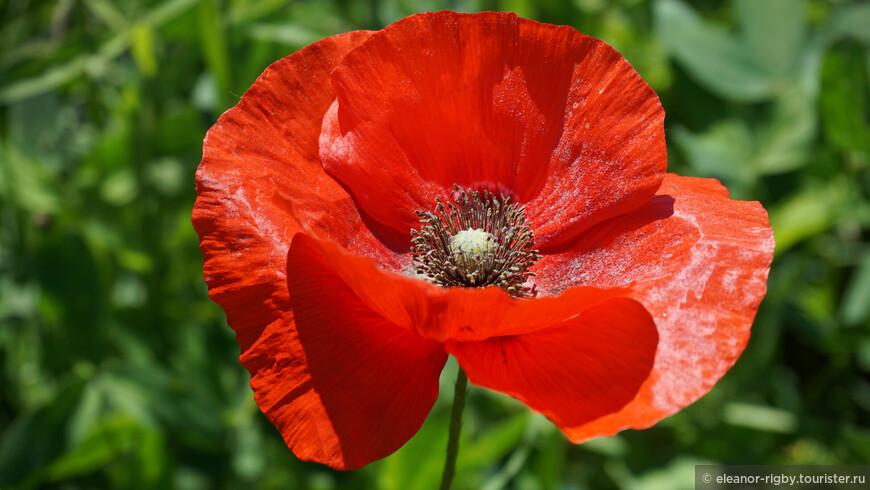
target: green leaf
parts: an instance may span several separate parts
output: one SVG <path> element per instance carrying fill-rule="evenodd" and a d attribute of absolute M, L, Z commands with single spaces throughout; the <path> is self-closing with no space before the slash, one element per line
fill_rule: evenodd
<path fill-rule="evenodd" d="M 447 429 L 449 422 L 449 408 L 445 407 L 430 414 L 417 434 L 407 443 L 392 455 L 371 466 L 377 477 L 377 488 L 385 490 L 401 490 L 413 488 L 426 488 L 432 486 L 432 482 L 436 482 L 440 480 L 447 444 Z M 462 447 L 460 443 L 460 461 L 462 457 Z"/>
<path fill-rule="evenodd" d="M 152 78 L 157 74 L 158 68 L 154 53 L 154 36 L 153 29 L 146 24 L 138 23 L 131 28 L 131 51 L 134 59 L 141 72 L 147 77 Z"/>
<path fill-rule="evenodd" d="M 687 154 L 688 160 L 692 165 L 702 175 L 718 178 L 729 184 L 750 182 L 756 177 L 751 165 L 754 144 L 753 137 L 749 129 L 742 121 L 734 119 L 727 119 L 719 122 L 706 132 L 701 134 L 694 134 L 683 128 L 676 128 L 674 135 L 676 142 Z"/>
<path fill-rule="evenodd" d="M 263 24 L 259 23 L 251 25 L 248 29 L 248 34 L 254 39 L 278 43 L 296 47 L 310 44 L 322 38 L 322 34 L 305 27 L 294 23 L 278 24 Z"/>
<path fill-rule="evenodd" d="M 163 471 L 164 459 L 161 437 L 158 432 L 143 425 L 127 415 L 115 414 L 101 421 L 81 444 L 77 445 L 50 464 L 45 471 L 45 481 L 58 481 L 83 476 L 94 472 L 116 461 L 123 462 L 124 470 L 117 479 L 117 484 L 142 488 L 153 488 L 160 479 Z"/>
<path fill-rule="evenodd" d="M 757 174 L 764 175 L 780 173 L 796 169 L 809 162 L 809 147 L 815 135 L 817 117 L 816 108 L 816 99 L 808 88 L 795 86 L 780 96 L 775 103 L 771 119 L 758 132 L 755 154 L 752 163 Z"/>
<path fill-rule="evenodd" d="M 815 39 L 816 43 L 823 50 L 845 38 L 853 38 L 870 44 L 870 31 L 867 27 L 870 23 L 870 2 L 857 2 L 843 6 L 837 10 L 829 21 L 821 27 Z"/>
<path fill-rule="evenodd" d="M 485 466 L 501 459 L 511 451 L 522 438 L 526 427 L 529 423 L 530 413 L 527 409 L 522 409 L 522 411 L 513 415 L 507 420 L 501 420 L 475 439 L 463 441 L 463 445 L 460 450 L 460 456 L 457 462 L 457 472 L 467 471 Z"/>
<path fill-rule="evenodd" d="M 852 203 L 855 195 L 854 185 L 846 179 L 834 179 L 822 185 L 808 185 L 801 188 L 781 203 L 770 209 L 770 219 L 775 235 L 777 253 L 782 253 L 801 241 L 824 231 L 836 224 L 839 218 Z"/>
<path fill-rule="evenodd" d="M 820 102 L 824 132 L 827 140 L 842 150 L 860 152 L 870 152 L 870 129 L 867 122 L 867 78 L 864 61 L 856 49 L 849 52 L 833 51 L 826 55 L 822 67 L 822 86 Z"/>
<path fill-rule="evenodd" d="M 805 4 L 804 0 L 736 0 L 735 5 L 743 35 L 750 53 L 755 57 L 759 66 L 765 67 L 768 72 L 778 78 L 783 79 L 796 70 L 802 57 L 806 42 Z"/>
<path fill-rule="evenodd" d="M 63 452 L 65 444 L 65 428 L 71 411 L 80 397 L 84 383 L 77 380 L 63 390 L 58 397 L 49 404 L 33 412 L 21 413 L 3 430 L 0 439 L 0 486 L 7 488 L 14 484 L 23 482 L 22 487 L 31 486 L 41 480 L 41 471 L 43 466 Z"/>
<path fill-rule="evenodd" d="M 723 421 L 730 425 L 749 428 L 767 432 L 784 433 L 793 433 L 798 427 L 798 417 L 789 411 L 767 406 L 736 402 L 727 404 L 724 409 L 722 416 Z"/>
<path fill-rule="evenodd" d="M 122 372 L 106 372 L 102 377 L 104 384 L 107 404 L 119 412 L 127 414 L 136 420 L 145 424 L 154 425 L 156 421 L 154 410 L 157 401 L 154 390 L 150 390 L 148 386 Z"/>
<path fill-rule="evenodd" d="M 698 15 L 679 0 L 660 0 L 655 3 L 654 10 L 657 31 L 666 49 L 684 66 L 686 70 L 708 89 L 723 97 L 737 101 L 752 102 L 768 99 L 773 93 L 773 87 L 765 68 L 758 65 L 750 50 L 742 40 L 729 33 L 726 28 L 703 21 Z"/>
<path fill-rule="evenodd" d="M 2 276 L 0 279 L 0 322 L 4 322 L 15 317 L 19 317 L 26 318 L 38 315 L 37 310 L 38 289 L 29 284 L 19 284 L 13 281 L 11 276 Z M 3 249 L 4 244 L 0 241 L 0 268 L 8 267 L 6 253 Z M 11 335 L 13 331 L 10 324 L 7 323 L 7 328 L 3 330 L 2 334 Z"/>
<path fill-rule="evenodd" d="M 488 444 L 489 456 L 484 462 L 499 461 L 511 450 L 510 456 L 499 471 L 495 475 L 491 476 L 483 486 L 483 490 L 498 490 L 503 488 L 521 472 L 537 440 L 543 426 L 552 427 L 550 423 L 544 416 L 524 409 L 524 413 L 515 415 L 514 417 L 523 416 L 523 432 L 520 439 L 514 440 L 503 437 L 493 437 L 488 434 L 486 438 L 502 442 L 501 448 L 494 444 Z M 499 432 L 505 432 L 501 428 Z"/>
<path fill-rule="evenodd" d="M 841 309 L 841 316 L 845 325 L 857 325 L 867 320 L 870 315 L 870 276 L 870 252 L 866 252 L 863 256 L 860 264 L 856 269 L 847 285 L 843 295 L 843 299 Z"/>
<path fill-rule="evenodd" d="M 46 470 L 46 480 L 57 481 L 91 473 L 107 464 L 132 449 L 134 441 L 139 438 L 139 425 L 132 419 L 126 416 L 116 414 L 100 423 L 84 441 L 51 463 Z"/>
<path fill-rule="evenodd" d="M 632 490 L 691 490 L 695 488 L 694 482 L 695 470 L 696 465 L 708 463 L 693 456 L 682 456 L 676 458 L 668 463 L 664 468 L 651 470 L 638 477 Z"/>
<path fill-rule="evenodd" d="M 59 87 L 84 74 L 86 70 L 99 72 L 103 70 L 105 65 L 111 60 L 123 53 L 130 46 L 131 38 L 130 28 L 117 34 L 100 46 L 95 54 L 82 54 L 65 63 L 61 64 L 32 77 L 21 80 L 12 81 L 0 87 L 0 104 L 24 99 Z M 197 2 L 197 0 L 173 0 L 156 5 L 155 8 L 142 17 L 141 22 L 156 28 L 180 15 Z"/>
<path fill-rule="evenodd" d="M 4 104 L 25 99 L 44 92 L 57 88 L 82 75 L 89 64 L 97 57 L 89 55 L 81 55 L 65 63 L 54 66 L 38 75 L 23 80 L 13 81 L 0 87 L 0 104 Z"/>
<path fill-rule="evenodd" d="M 260 413 L 255 407 L 246 411 L 246 416 L 243 423 L 238 425 L 234 433 L 233 452 L 231 464 L 235 472 L 243 478 L 252 480 L 259 477 L 267 470 L 265 457 L 263 451 L 262 433 L 255 423 L 257 419 L 254 417 Z M 247 406 L 256 407 L 249 397 L 244 400 L 249 402 Z"/>
<path fill-rule="evenodd" d="M 91 12 L 108 26 L 115 32 L 120 32 L 127 28 L 128 22 L 124 16 L 113 3 L 106 0 L 85 0 L 84 3 Z"/>
<path fill-rule="evenodd" d="M 529 0 L 501 0 L 500 10 L 511 11 L 522 17 L 531 18 L 535 18 L 536 2 Z"/>
<path fill-rule="evenodd" d="M 0 141 L 0 197 L 3 201 L 14 204 L 24 210 L 35 213 L 56 213 L 60 207 L 60 200 L 52 174 L 36 161 L 28 158 L 15 148 Z"/>
<path fill-rule="evenodd" d="M 200 43 L 208 68 L 216 82 L 221 109 L 227 107 L 231 89 L 229 54 L 226 42 L 226 38 L 220 12 L 215 5 L 215 0 L 200 0 L 197 11 Z"/>
<path fill-rule="evenodd" d="M 544 430 L 540 442 L 535 446 L 536 450 L 530 462 L 526 465 L 527 471 L 532 471 L 538 476 L 544 489 L 559 488 L 561 482 L 565 480 L 565 474 L 566 468 L 569 464 L 569 448 L 573 446 L 561 432 L 554 428 L 550 430 Z M 613 438 L 599 438 L 588 441 L 582 445 L 585 450 L 587 445 L 596 441 L 608 440 Z"/>
<path fill-rule="evenodd" d="M 228 16 L 229 20 L 233 25 L 246 24 L 256 20 L 272 17 L 276 12 L 280 11 L 286 7 L 286 0 L 245 0 L 245 1 L 230 2 Z M 296 5 L 297 9 L 304 5 Z"/>
<path fill-rule="evenodd" d="M 624 458 L 627 452 L 627 444 L 624 438 L 620 435 L 615 435 L 611 437 L 600 437 L 583 443 L 583 449 L 595 453 L 614 458 Z"/>
<path fill-rule="evenodd" d="M 67 429 L 68 439 L 71 444 L 76 445 L 83 443 L 87 436 L 98 423 L 103 414 L 105 407 L 103 396 L 103 387 L 99 376 L 91 378 L 85 386 L 82 395 L 73 409 L 70 413 L 70 420 Z"/>
<path fill-rule="evenodd" d="M 804 87 L 796 86 L 776 99 L 769 119 L 763 122 L 759 128 L 753 130 L 745 123 L 736 119 L 728 119 L 717 123 L 704 133 L 694 134 L 682 128 L 675 130 L 675 140 L 686 153 L 690 164 L 703 175 L 719 178 L 728 184 L 734 184 L 738 190 L 748 188 L 759 177 L 793 170 L 809 163 L 809 148 L 815 135 L 816 123 L 815 99 Z"/>
<path fill-rule="evenodd" d="M 716 464 L 716 462 L 704 459 L 691 455 L 684 455 L 673 459 L 663 466 L 656 467 L 638 475 L 633 475 L 627 466 L 621 461 L 609 465 L 606 469 L 618 484 L 619 488 L 630 490 L 693 490 L 695 486 L 695 466 L 705 464 Z"/>

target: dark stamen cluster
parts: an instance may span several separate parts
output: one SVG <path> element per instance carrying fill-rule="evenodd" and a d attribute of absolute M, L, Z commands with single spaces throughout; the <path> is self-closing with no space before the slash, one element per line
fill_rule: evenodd
<path fill-rule="evenodd" d="M 413 262 L 416 272 L 427 276 L 440 286 L 482 287 L 491 286 L 500 287 L 514 297 L 535 297 L 535 289 L 522 286 L 528 277 L 534 274 L 528 271 L 541 256 L 534 248 L 533 236 L 524 218 L 524 207 L 509 203 L 509 197 L 502 195 L 500 199 L 487 191 L 479 192 L 475 191 L 467 192 L 454 185 L 456 197 L 445 204 L 438 198 L 435 213 L 416 211 L 423 225 L 419 231 L 411 230 Z M 493 235 L 494 245 L 481 256 L 470 257 L 466 252 L 460 252 L 451 246 L 451 239 L 464 230 L 481 230 Z"/>

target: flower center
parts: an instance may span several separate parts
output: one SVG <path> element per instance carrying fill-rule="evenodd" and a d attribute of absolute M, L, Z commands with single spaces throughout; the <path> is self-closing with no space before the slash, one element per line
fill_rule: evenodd
<path fill-rule="evenodd" d="M 486 256 L 495 252 L 497 248 L 495 237 L 491 234 L 481 229 L 459 230 L 459 232 L 449 238 L 449 247 L 455 261 L 464 261 L 468 269 L 475 269 L 478 263 L 485 260 Z"/>
<path fill-rule="evenodd" d="M 528 269 L 541 257 L 534 247 L 533 237 L 524 217 L 524 209 L 516 204 L 509 203 L 510 198 L 504 195 L 499 198 L 485 190 L 467 192 L 454 185 L 455 190 L 454 197 L 445 203 L 439 198 L 434 212 L 416 211 L 422 225 L 419 231 L 411 230 L 413 263 L 416 272 L 427 276 L 440 286 L 480 287 L 493 286 L 500 287 L 514 297 L 533 297 L 536 293 L 535 288 L 524 285 L 529 276 L 534 276 Z"/>

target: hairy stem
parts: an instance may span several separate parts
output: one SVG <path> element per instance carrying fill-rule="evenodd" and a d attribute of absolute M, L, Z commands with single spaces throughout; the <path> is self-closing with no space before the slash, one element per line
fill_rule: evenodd
<path fill-rule="evenodd" d="M 447 448 L 447 454 L 440 487 L 441 490 L 448 490 L 451 486 L 454 475 L 459 446 L 459 441 L 462 425 L 462 413 L 464 408 L 467 392 L 468 380 L 464 371 L 460 368 L 456 382 L 449 429 L 449 436 Z"/>

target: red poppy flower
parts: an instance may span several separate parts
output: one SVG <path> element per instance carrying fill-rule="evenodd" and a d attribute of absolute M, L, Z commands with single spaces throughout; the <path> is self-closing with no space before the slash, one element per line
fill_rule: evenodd
<path fill-rule="evenodd" d="M 395 451 L 417 431 L 437 397 L 439 374 L 449 354 L 454 355 L 472 383 L 506 393 L 547 416 L 574 442 L 650 426 L 703 396 L 734 363 L 748 342 L 752 320 L 764 294 L 774 242 L 765 211 L 759 203 L 732 201 L 718 181 L 667 175 L 662 109 L 656 94 L 613 48 L 570 28 L 541 24 L 506 13 L 461 14 L 442 12 L 411 16 L 376 32 L 354 32 L 327 38 L 271 65 L 235 106 L 206 135 L 193 217 L 205 259 L 204 272 L 211 297 L 223 307 L 238 340 L 257 403 L 298 457 L 343 469 L 357 468 Z"/>

